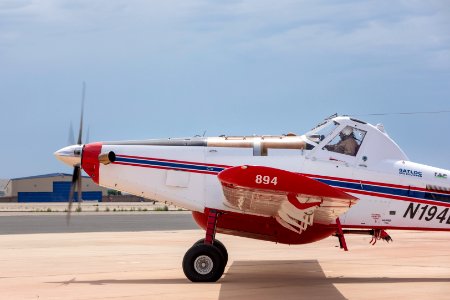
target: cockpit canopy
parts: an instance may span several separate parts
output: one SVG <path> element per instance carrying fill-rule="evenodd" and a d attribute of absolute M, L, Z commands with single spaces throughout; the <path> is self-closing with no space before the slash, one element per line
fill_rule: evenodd
<path fill-rule="evenodd" d="M 335 117 L 320 124 L 304 135 L 307 141 L 315 145 L 315 151 L 325 151 L 333 153 L 337 153 L 352 157 L 357 156 L 364 149 L 364 155 L 370 154 L 371 158 L 384 159 L 390 159 L 407 160 L 406 156 L 396 143 L 386 134 L 382 125 L 375 126 L 359 120 L 348 117 Z"/>

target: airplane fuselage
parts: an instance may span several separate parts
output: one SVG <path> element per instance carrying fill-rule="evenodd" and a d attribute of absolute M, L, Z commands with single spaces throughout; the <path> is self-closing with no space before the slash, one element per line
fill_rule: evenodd
<path fill-rule="evenodd" d="M 304 135 L 218 137 L 94 143 L 66 147 L 54 153 L 60 160 L 74 167 L 71 195 L 80 175 L 80 165 L 95 182 L 102 186 L 189 209 L 198 225 L 205 229 L 205 237 L 188 249 L 183 259 L 183 270 L 187 278 L 195 282 L 217 281 L 222 275 L 228 262 L 228 253 L 224 245 L 214 237 L 216 232 L 288 244 L 302 244 L 314 242 L 333 235 L 337 236 L 341 248 L 348 251 L 344 234 L 372 234 L 372 244 L 379 240 L 392 241 L 385 229 L 441 230 L 450 232 L 450 171 L 411 162 L 403 151 L 388 135 L 381 124 L 376 126 L 348 117 L 335 117 L 320 124 Z"/>
<path fill-rule="evenodd" d="M 217 177 L 218 173 L 230 167 L 244 165 L 267 166 L 299 173 L 350 193 L 361 200 L 340 217 L 343 228 L 450 230 L 450 207 L 448 192 L 450 188 L 447 177 L 448 171 L 402 160 L 398 161 L 388 160 L 373 170 L 369 165 L 357 165 L 333 157 L 326 159 L 317 158 L 311 150 L 299 149 L 269 149 L 268 154 L 263 156 L 254 155 L 253 148 L 208 146 L 207 138 L 192 140 L 156 140 L 145 145 L 90 144 L 85 146 L 83 153 L 83 167 L 100 185 L 144 197 L 173 204 L 197 212 L 196 220 L 202 222 L 202 217 L 197 214 L 203 214 L 206 208 L 229 212 L 236 218 L 242 215 L 242 228 L 227 231 L 230 233 L 258 238 L 258 234 L 248 234 L 249 223 L 255 223 L 258 218 L 269 218 L 255 214 L 250 216 L 224 205 L 222 188 Z M 260 238 L 289 243 L 303 243 L 306 237 L 292 239 L 268 238 L 275 228 L 262 232 Z M 115 152 L 115 161 L 106 165 L 98 163 L 98 154 Z M 92 168 L 87 161 L 94 161 L 97 175 L 88 172 Z M 277 230 L 288 234 L 273 222 Z M 336 228 L 331 226 L 330 233 Z M 260 222 L 267 223 L 268 219 Z M 330 235 L 327 230 L 326 236 Z"/>

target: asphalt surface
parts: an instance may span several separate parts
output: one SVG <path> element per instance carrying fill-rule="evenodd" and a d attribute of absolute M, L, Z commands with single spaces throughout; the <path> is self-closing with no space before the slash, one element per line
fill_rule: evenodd
<path fill-rule="evenodd" d="M 190 230 L 199 228 L 193 219 L 191 213 L 163 213 L 141 214 L 118 214 L 100 215 L 96 214 L 88 215 L 78 215 L 74 214 L 70 219 L 70 224 L 68 225 L 66 220 L 66 216 L 61 214 L 55 215 L 36 215 L 14 216 L 0 216 L 0 235 L 15 234 L 57 233 L 105 232 L 129 232 L 150 231 L 173 230 Z"/>

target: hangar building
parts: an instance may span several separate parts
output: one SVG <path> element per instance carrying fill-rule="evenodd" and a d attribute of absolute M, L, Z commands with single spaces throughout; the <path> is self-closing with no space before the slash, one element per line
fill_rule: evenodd
<path fill-rule="evenodd" d="M 55 173 L 50 174 L 10 179 L 4 188 L 5 197 L 17 198 L 17 202 L 67 202 L 69 197 L 72 175 L 63 173 Z M 102 197 L 107 195 L 107 189 L 101 187 L 94 183 L 90 177 L 83 176 L 82 181 L 82 199 L 87 201 L 91 200 L 102 201 Z M 74 192 L 74 198 L 76 202 L 77 197 L 77 192 Z"/>
<path fill-rule="evenodd" d="M 4 179 L 0 179 L 0 197 L 4 197 L 5 195 L 5 190 L 6 186 L 9 181 L 9 180 Z"/>

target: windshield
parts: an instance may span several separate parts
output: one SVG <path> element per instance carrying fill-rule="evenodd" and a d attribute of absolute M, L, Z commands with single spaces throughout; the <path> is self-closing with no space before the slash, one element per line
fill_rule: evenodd
<path fill-rule="evenodd" d="M 338 122 L 334 121 L 330 121 L 320 126 L 319 126 L 308 133 L 306 135 L 307 139 L 313 142 L 318 144 L 333 132 L 339 124 Z"/>
<path fill-rule="evenodd" d="M 363 130 L 357 129 L 350 126 L 346 126 L 342 131 L 331 140 L 323 149 L 329 151 L 343 154 L 352 156 L 356 156 L 357 153 L 360 147 L 367 132 Z"/>

